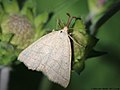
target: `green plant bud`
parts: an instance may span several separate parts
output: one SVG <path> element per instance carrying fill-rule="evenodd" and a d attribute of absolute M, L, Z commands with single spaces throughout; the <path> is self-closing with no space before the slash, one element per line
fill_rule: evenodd
<path fill-rule="evenodd" d="M 73 26 L 73 32 L 72 32 L 72 36 L 74 38 L 75 42 L 73 42 L 74 50 L 76 51 L 74 52 L 75 59 L 81 59 L 84 56 L 85 49 L 88 43 L 88 39 L 87 39 L 87 33 L 86 33 L 85 25 L 83 23 L 81 19 L 78 19 L 75 22 L 74 26 Z M 78 58 L 78 57 L 80 57 Z M 75 43 L 76 42 L 76 43 Z"/>
<path fill-rule="evenodd" d="M 4 34 L 11 33 L 13 34 L 13 36 L 10 42 L 11 44 L 16 45 L 18 46 L 16 47 L 23 49 L 24 48 L 31 43 L 32 38 L 34 35 L 34 29 L 32 25 L 28 19 L 24 16 L 20 16 L 20 15 L 15 14 L 13 15 L 8 16 L 5 20 L 4 19 L 1 25 L 2 29 L 2 33 Z"/>
<path fill-rule="evenodd" d="M 82 71 L 83 70 L 84 70 L 85 65 L 85 61 L 83 60 L 77 60 L 79 61 L 75 61 L 73 64 L 73 65 L 72 69 L 75 70 L 79 75 Z"/>
<path fill-rule="evenodd" d="M 76 30 L 83 34 L 86 34 L 86 30 L 85 25 L 81 18 L 77 18 L 79 19 L 76 19 L 75 23 L 73 29 L 74 27 L 74 31 L 73 32 Z"/>
<path fill-rule="evenodd" d="M 79 75 L 80 73 L 84 68 L 84 63 L 85 57 L 84 59 L 85 54 L 85 50 L 88 43 L 88 36 L 87 38 L 88 35 L 86 31 L 85 26 L 82 20 L 81 19 L 77 19 L 75 22 L 74 27 L 73 25 L 73 29 L 72 36 L 74 40 L 73 43 L 73 51 L 74 49 L 73 53 L 74 51 L 73 56 L 74 56 L 74 60 L 73 64 L 72 69 L 78 73 Z"/>

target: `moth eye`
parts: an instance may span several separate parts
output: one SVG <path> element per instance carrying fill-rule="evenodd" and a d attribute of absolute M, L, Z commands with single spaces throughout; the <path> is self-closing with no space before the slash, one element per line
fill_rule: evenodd
<path fill-rule="evenodd" d="M 61 34 L 63 31 L 60 31 Z"/>

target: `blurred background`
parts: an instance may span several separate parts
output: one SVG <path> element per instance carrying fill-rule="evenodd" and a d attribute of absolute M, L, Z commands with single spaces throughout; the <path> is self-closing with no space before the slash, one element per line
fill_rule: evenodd
<path fill-rule="evenodd" d="M 46 78 L 41 72 L 31 71 L 33 70 L 28 70 L 26 66 L 22 63 L 16 65 L 12 65 L 12 69 L 10 72 L 8 87 L 8 90 L 103 90 L 103 88 L 109 88 L 105 90 L 118 90 L 120 89 L 120 11 L 119 11 L 114 15 L 104 24 L 100 27 L 96 36 L 99 40 L 95 48 L 97 50 L 104 51 L 108 53 L 102 56 L 96 57 L 95 57 L 88 59 L 85 62 L 85 68 L 81 73 L 79 76 L 76 72 L 71 72 L 71 80 L 69 85 L 66 89 L 58 85 L 53 83 Z M 83 21 L 86 21 L 90 16 L 95 18 L 92 22 L 94 23 L 103 15 L 105 11 L 109 9 L 108 7 L 117 1 L 118 0 L 68 0 L 36 0 L 37 4 L 36 5 L 38 14 L 39 13 L 47 12 L 49 13 L 53 13 L 53 14 L 49 21 L 45 26 L 47 29 L 51 30 L 55 28 L 56 28 L 56 20 L 59 18 L 63 20 L 63 22 L 67 22 L 67 18 L 66 13 L 69 13 L 74 16 L 81 17 L 82 17 Z M 90 6 L 91 4 L 89 3 L 95 4 L 95 6 L 94 7 Z M 95 8 L 100 6 L 98 4 L 102 5 L 101 6 L 100 8 L 96 9 Z M 97 2 L 100 2 L 96 5 L 95 2 L 99 1 Z M 107 2 L 108 6 L 104 6 Z M 22 0 L 18 0 L 20 4 L 21 1 Z M 102 88 L 100 89 L 94 89 L 96 88 Z M 119 88 L 119 89 L 115 89 L 115 88 Z M 96 15 L 99 14 L 98 16 Z M 109 89 L 112 88 L 114 89 Z"/>

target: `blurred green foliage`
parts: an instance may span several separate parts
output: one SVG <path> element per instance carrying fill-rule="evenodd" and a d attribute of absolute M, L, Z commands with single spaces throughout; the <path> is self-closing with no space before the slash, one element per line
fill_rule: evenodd
<path fill-rule="evenodd" d="M 0 52 L 1 50 L 0 59 L 0 65 L 12 65 L 13 60 L 14 61 L 16 62 L 16 59 L 20 52 L 30 44 L 37 39 L 47 32 L 44 30 L 42 30 L 44 25 L 47 21 L 48 19 L 48 15 L 50 15 L 46 12 L 44 12 L 40 14 L 36 12 L 36 7 L 34 5 L 35 3 L 36 2 L 31 0 L 24 2 L 25 3 L 21 6 L 19 6 L 19 4 L 17 0 L 1 0 L 0 3 L 0 11 L 1 9 L 0 17 L 1 15 L 0 20 L 1 29 L 0 32 Z"/>
<path fill-rule="evenodd" d="M 92 21 L 92 23 L 96 23 L 96 22 L 104 13 L 109 7 L 110 9 L 110 6 L 114 3 L 118 1 L 119 0 L 107 0 L 109 1 L 105 0 L 88 0 L 88 4 L 90 13 L 90 17 L 94 19 Z M 95 18 L 93 18 L 93 17 L 94 17 Z"/>
<path fill-rule="evenodd" d="M 78 63 L 77 67 L 84 67 L 84 62 L 86 67 L 83 72 L 79 75 L 75 72 L 72 72 L 71 76 L 71 80 L 70 84 L 66 90 L 90 90 L 93 88 L 120 88 L 120 80 L 119 76 L 120 72 L 119 67 L 120 69 L 120 57 L 119 55 L 120 51 L 120 47 L 119 43 L 120 35 L 119 36 L 120 31 L 119 29 L 120 27 L 119 22 L 120 16 L 120 12 L 119 12 L 115 15 L 99 29 L 99 33 L 97 34 L 97 38 L 99 38 L 99 41 L 94 49 L 108 52 L 108 54 L 100 57 L 92 58 L 88 59 L 87 61 L 83 61 Z M 18 9 L 15 2 L 11 4 L 16 8 L 12 13 L 17 12 L 19 12 L 21 16 L 22 15 L 26 16 L 31 23 L 33 27 L 36 34 L 35 35 L 33 41 L 45 34 L 47 32 L 44 30 L 51 30 L 55 28 L 56 28 L 56 20 L 59 18 L 63 20 L 63 22 L 67 22 L 67 18 L 66 13 L 68 12 L 72 15 L 79 17 L 82 17 L 83 21 L 85 21 L 87 17 L 87 16 L 91 14 L 91 12 L 95 12 L 94 18 L 92 20 L 94 23 L 103 15 L 106 10 L 108 10 L 111 5 L 117 1 L 109 0 L 95 0 L 83 0 L 68 0 L 70 1 L 64 0 L 50 0 L 52 1 L 46 0 L 29 0 L 24 4 L 21 2 L 23 1 L 17 0 L 23 4 L 19 4 L 19 5 L 23 5 L 25 6 L 23 7 Z M 11 72 L 10 82 L 9 86 L 10 90 L 58 90 L 63 90 L 65 89 L 56 84 L 51 83 L 46 77 L 42 79 L 42 74 L 37 72 L 29 71 L 28 70 L 24 65 L 19 64 L 19 65 L 13 67 L 14 71 Z M 9 40 L 7 37 L 11 37 L 11 34 L 7 34 L 6 36 L 2 37 L 2 28 L 0 31 L 0 56 L 1 54 L 0 59 L 3 65 L 4 64 L 9 64 L 15 58 L 13 54 L 17 51 L 16 46 L 12 45 L 13 44 L 8 44 Z M 9 6 L 13 9 L 10 5 L 4 4 L 8 6 L 4 8 L 3 9 L 1 5 L 0 8 L 0 16 L 4 16 L 4 12 L 7 13 L 11 13 L 9 9 L 11 8 L 7 8 Z M 106 1 L 105 7 L 103 3 L 101 7 L 102 8 L 98 8 L 98 4 L 97 6 L 96 3 L 98 1 Z M 53 16 L 47 24 L 48 17 L 51 12 L 53 12 Z M 89 35 L 86 35 L 86 36 L 83 43 L 85 42 L 86 43 L 88 39 Z M 7 2 L 8 0 L 0 0 L 1 3 L 6 1 Z M 2 19 L 0 18 L 0 23 L 2 23 Z M 93 44 L 97 43 L 95 38 L 95 43 L 91 43 Z M 9 0 L 11 1 L 16 1 L 14 0 Z M 8 55 L 7 57 L 3 55 Z M 83 35 L 80 32 L 81 36 Z M 18 54 L 17 52 L 17 55 L 15 54 L 16 57 Z M 4 40 L 4 42 L 1 41 Z M 8 58 L 7 60 L 5 59 Z"/>

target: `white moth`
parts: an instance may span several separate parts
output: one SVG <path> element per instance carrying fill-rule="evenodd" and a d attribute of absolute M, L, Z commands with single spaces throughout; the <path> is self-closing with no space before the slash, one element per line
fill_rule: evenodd
<path fill-rule="evenodd" d="M 50 80 L 61 85 L 61 86 L 66 87 L 68 86 L 70 80 L 71 66 L 71 47 L 70 40 L 68 36 L 68 27 L 64 27 L 64 28 L 58 31 L 54 31 L 42 37 L 28 47 L 19 54 L 18 60 L 19 60 L 25 64 L 28 68 L 33 70 L 42 71 L 48 78 Z"/>

